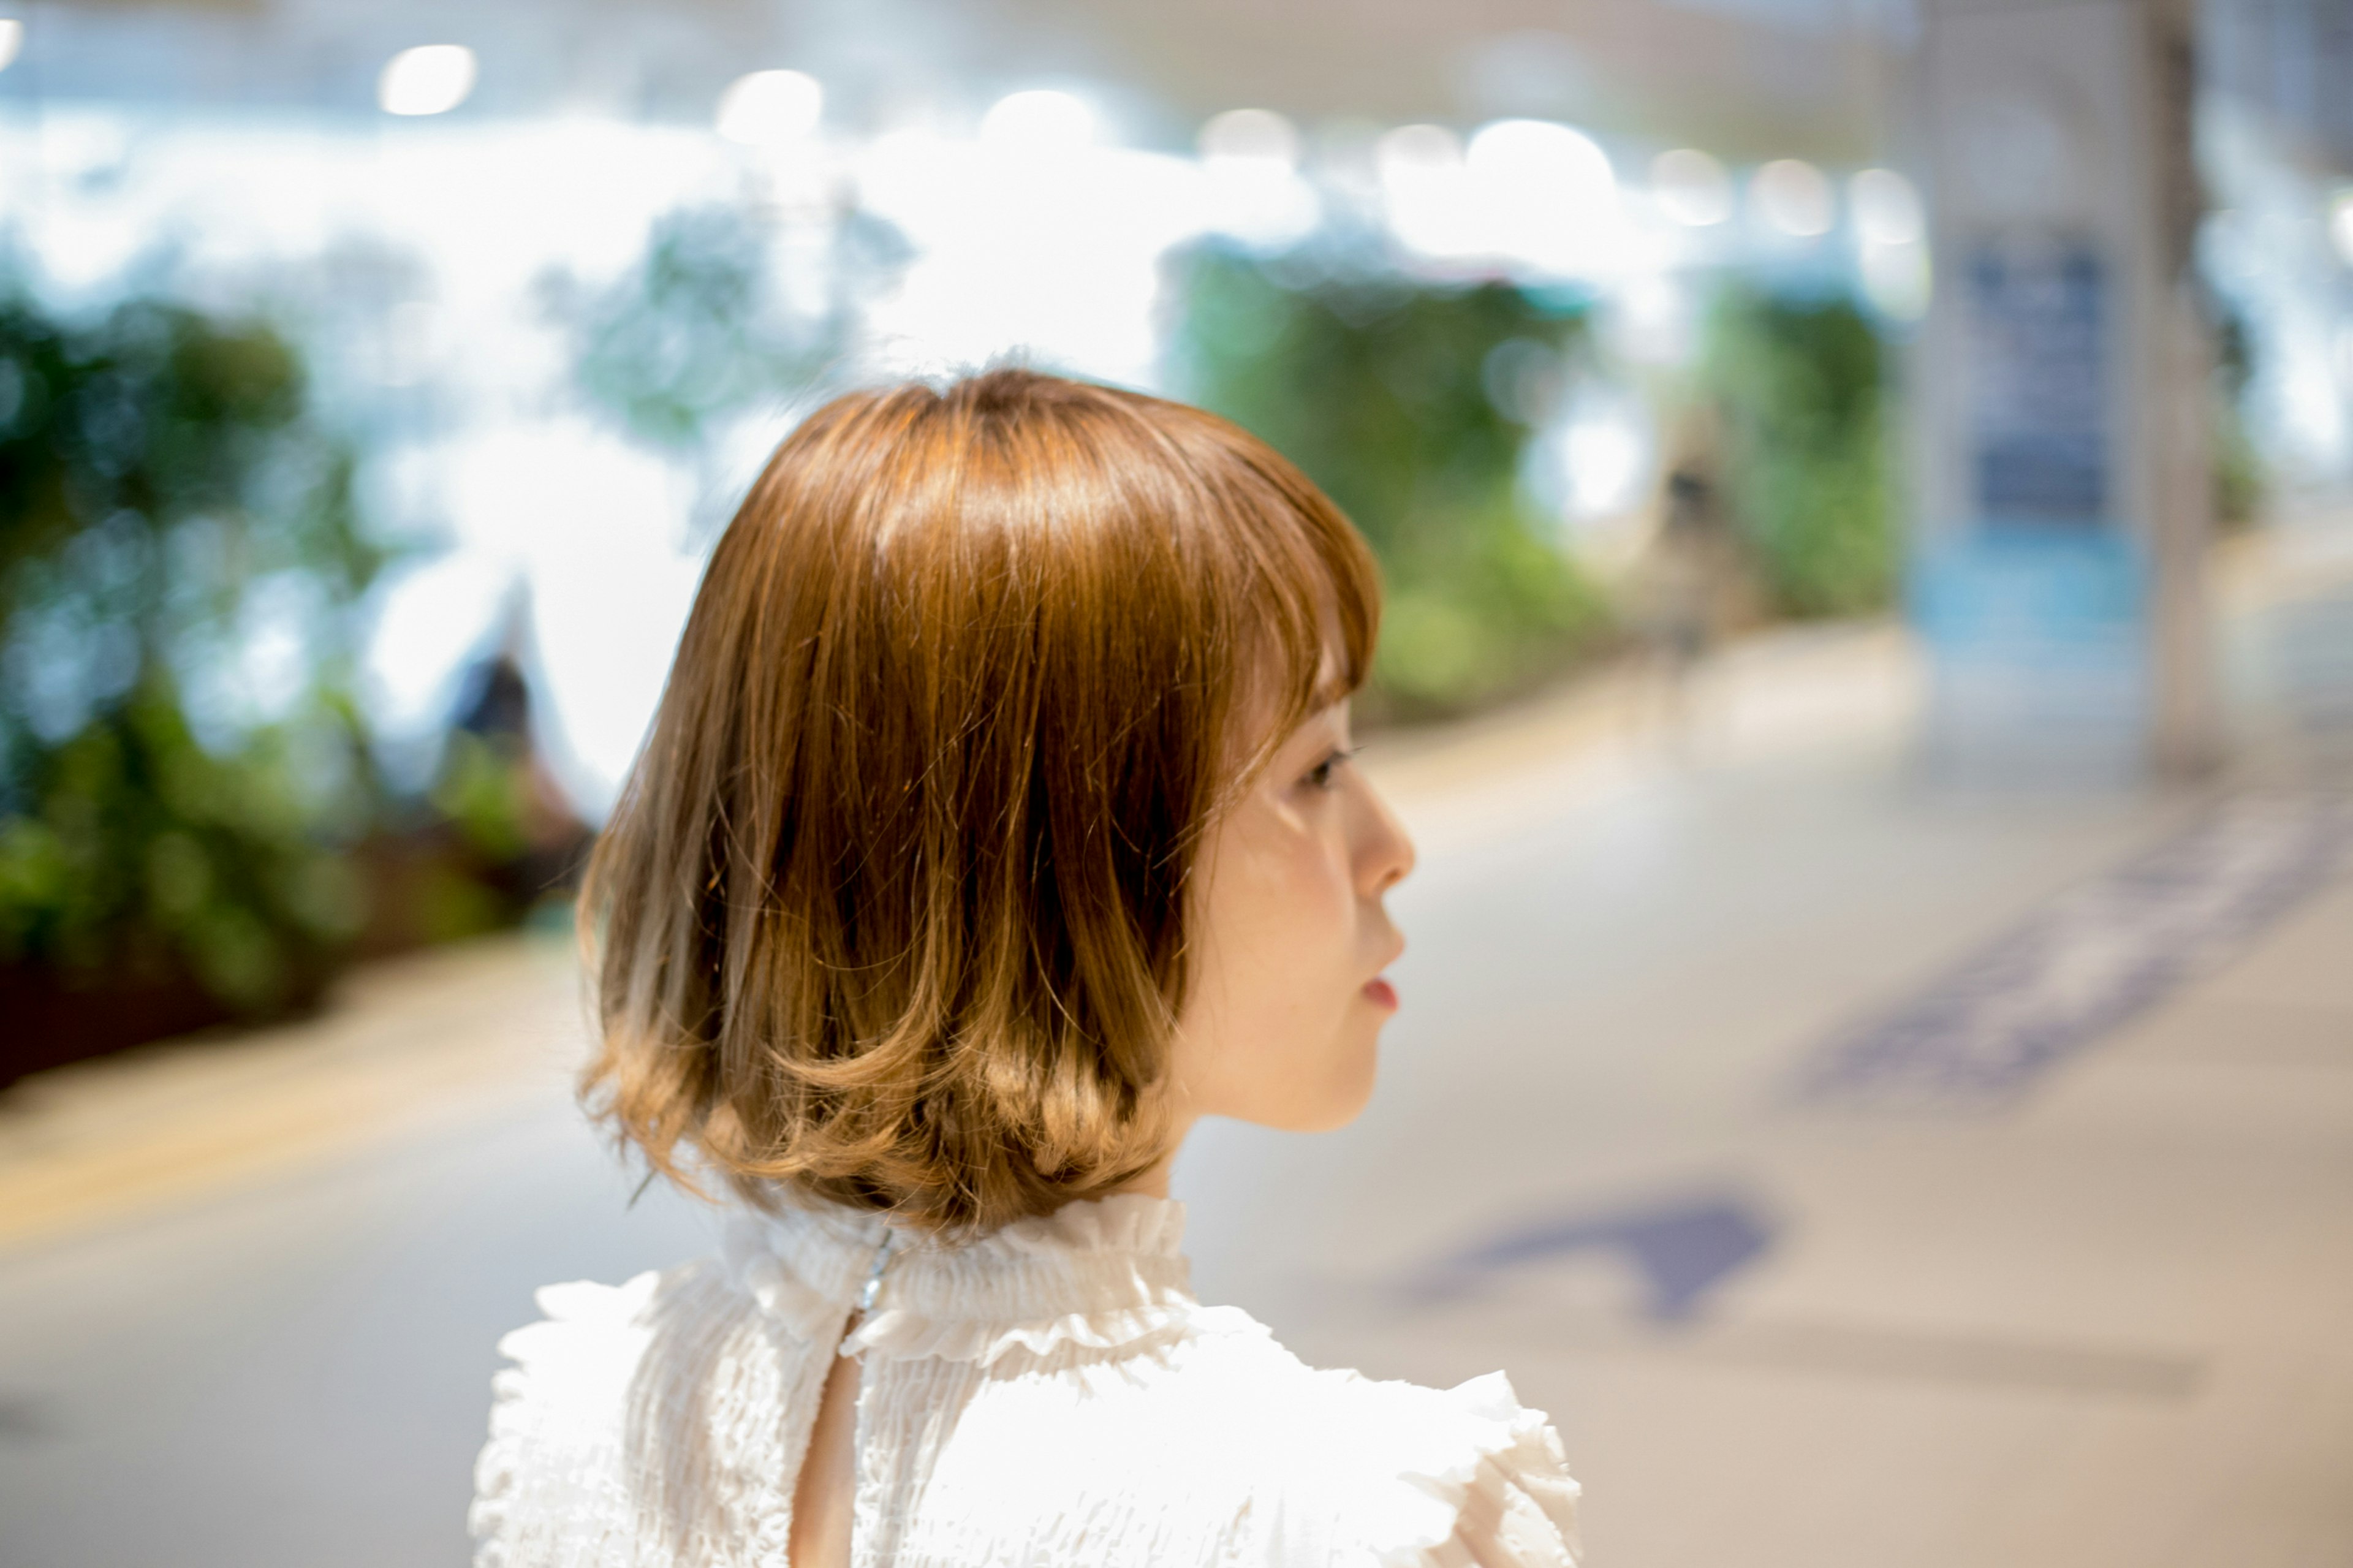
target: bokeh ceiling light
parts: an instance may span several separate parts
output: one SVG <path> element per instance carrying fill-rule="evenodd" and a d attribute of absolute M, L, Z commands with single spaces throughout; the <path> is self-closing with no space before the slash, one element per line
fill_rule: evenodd
<path fill-rule="evenodd" d="M 1480 129 L 1465 146 L 1449 129 L 1428 125 L 1402 126 L 1382 137 L 1375 151 L 1389 227 L 1408 247 L 1435 258 L 1493 260 L 1554 277 L 1597 277 L 1619 270 L 1627 260 L 1616 178 L 1606 153 L 1585 133 L 1555 121 L 1516 119 L 1494 121 Z"/>
<path fill-rule="evenodd" d="M 1765 164 L 1755 174 L 1752 195 L 1764 219 L 1777 229 L 1797 237 L 1813 237 L 1827 232 L 1832 222 L 1832 194 L 1829 181 L 1820 169 L 1799 159 L 1781 159 Z"/>
<path fill-rule="evenodd" d="M 1491 122 L 1471 137 L 1463 158 L 1468 193 L 1483 251 L 1546 274 L 1590 277 L 1613 270 L 1622 259 L 1620 245 L 1623 231 L 1616 178 L 1606 153 L 1591 138 L 1567 125 L 1546 121 L 1517 119 Z"/>
<path fill-rule="evenodd" d="M 1921 203 L 1911 183 L 1896 172 L 1882 168 L 1869 168 L 1857 173 L 1849 183 L 1849 200 L 1857 233 L 1866 243 L 1883 246 L 1898 246 L 1915 244 L 1923 237 L 1925 226 Z"/>
<path fill-rule="evenodd" d="M 463 45 L 425 45 L 400 51 L 386 63 L 378 81 L 378 101 L 384 111 L 396 115 L 417 116 L 438 114 L 459 107 L 470 96 L 477 81 L 478 68 L 474 53 Z"/>
<path fill-rule="evenodd" d="M 1239 109 L 1217 115 L 1203 125 L 1198 139 L 1198 151 L 1206 160 L 1231 160 L 1278 164 L 1287 168 L 1296 166 L 1300 152 L 1300 137 L 1290 121 L 1273 111 L 1259 109 Z"/>
<path fill-rule="evenodd" d="M 1208 227 L 1254 247 L 1274 250 L 1297 242 L 1315 228 L 1323 214 L 1315 191 L 1297 173 L 1302 142 L 1294 126 L 1282 115 L 1261 109 L 1240 109 L 1219 115 L 1203 124 L 1198 138 L 1203 175 L 1204 221 Z"/>
<path fill-rule="evenodd" d="M 775 146 L 798 141 L 815 131 L 823 114 L 823 88 L 814 78 L 794 69 L 767 69 L 749 73 L 728 85 L 718 100 L 715 121 L 718 133 L 731 142 L 755 146 Z"/>
<path fill-rule="evenodd" d="M 0 19 L 0 70 L 4 70 L 15 61 L 21 50 L 24 36 L 24 24 L 18 19 Z"/>
<path fill-rule="evenodd" d="M 979 128 L 981 140 L 994 144 L 1039 149 L 1072 148 L 1086 145 L 1096 138 L 1096 118 L 1091 107 L 1071 94 L 1055 89 L 1028 89 L 1009 94 L 997 101 L 984 116 Z"/>
<path fill-rule="evenodd" d="M 1686 148 L 1661 153 L 1651 164 L 1650 179 L 1654 200 L 1662 211 L 1673 221 L 1691 226 L 1705 226 L 1721 223 L 1730 216 L 1732 206 L 1731 184 L 1722 164 L 1707 153 Z"/>
<path fill-rule="evenodd" d="M 2353 266 L 2353 186 L 2345 186 L 2336 190 L 2331 200 L 2328 225 L 2330 237 L 2338 256 L 2347 265 Z"/>
<path fill-rule="evenodd" d="M 1431 171 L 1459 167 L 1465 157 L 1460 137 L 1449 128 L 1430 124 L 1410 124 L 1391 130 L 1380 137 L 1375 147 L 1376 163 L 1383 178 L 1394 180 Z"/>
<path fill-rule="evenodd" d="M 1472 136 L 1465 151 L 1465 164 L 1475 178 L 1543 204 L 1564 203 L 1589 211 L 1616 199 L 1616 183 L 1607 154 L 1590 138 L 1567 126 L 1545 121 L 1506 120 L 1485 125 Z"/>
<path fill-rule="evenodd" d="M 1476 205 L 1469 199 L 1461 140 L 1451 129 L 1430 124 L 1409 124 L 1386 132 L 1374 145 L 1374 161 L 1389 228 L 1407 247 L 1426 255 L 1445 257 L 1474 254 L 1482 247 Z"/>

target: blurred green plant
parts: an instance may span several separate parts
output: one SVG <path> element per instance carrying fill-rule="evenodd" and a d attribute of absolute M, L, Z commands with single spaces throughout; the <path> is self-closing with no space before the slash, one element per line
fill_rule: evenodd
<path fill-rule="evenodd" d="M 1387 582 L 1387 615 L 1366 705 L 1368 715 L 1412 720 L 1461 711 L 1501 697 L 1567 663 L 1608 626 L 1607 605 L 1593 583 L 1556 543 L 1519 486 L 1522 455 L 1533 432 L 1551 413 L 1588 334 L 1581 304 L 1493 282 L 1452 287 L 1325 267 L 1312 250 L 1265 259 L 1211 246 L 1184 258 L 1185 314 L 1174 352 L 1183 393 L 1251 430 L 1299 465 L 1358 525 L 1379 557 Z"/>
<path fill-rule="evenodd" d="M 216 320 L 159 300 L 132 300 L 89 321 L 61 319 L 14 289 L 0 294 L 0 964 L 29 965 L 109 988 L 189 975 L 230 1012 L 259 1016 L 301 1002 L 363 922 L 365 892 L 347 852 L 374 821 L 377 789 L 349 689 L 352 655 L 343 614 L 384 563 L 353 513 L 352 449 L 314 414 L 291 346 L 262 321 Z"/>
<path fill-rule="evenodd" d="M 1874 327 L 1859 309 L 1845 300 L 1789 300 L 1733 283 L 1713 303 L 1700 372 L 1700 391 L 1719 409 L 1723 431 L 1723 489 L 1766 593 L 1778 614 L 1802 617 L 1852 615 L 1887 608 L 1896 596 L 1900 553 L 1886 427 L 1886 353 Z"/>
<path fill-rule="evenodd" d="M 827 384 L 854 333 L 863 302 L 893 281 L 913 253 L 895 226 L 855 209 L 786 229 L 744 203 L 680 208 L 655 220 L 641 258 L 617 279 L 599 288 L 560 270 L 540 280 L 541 304 L 572 339 L 574 384 L 587 404 L 647 446 L 706 463 L 712 435 L 731 419 L 773 407 Z"/>

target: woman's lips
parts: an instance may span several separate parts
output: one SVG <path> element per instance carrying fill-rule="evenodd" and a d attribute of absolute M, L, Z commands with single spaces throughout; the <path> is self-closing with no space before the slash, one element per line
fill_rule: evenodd
<path fill-rule="evenodd" d="M 1393 1010 L 1398 1006 L 1398 999 L 1395 989 L 1386 977 L 1377 976 L 1362 986 L 1362 994 L 1377 1005 Z"/>

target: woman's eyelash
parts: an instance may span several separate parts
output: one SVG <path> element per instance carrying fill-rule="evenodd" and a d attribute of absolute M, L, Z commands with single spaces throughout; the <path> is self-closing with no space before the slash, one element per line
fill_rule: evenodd
<path fill-rule="evenodd" d="M 1333 771 L 1337 766 L 1350 760 L 1357 754 L 1357 748 L 1335 748 L 1309 772 L 1305 780 L 1315 788 L 1325 788 L 1329 786 Z"/>

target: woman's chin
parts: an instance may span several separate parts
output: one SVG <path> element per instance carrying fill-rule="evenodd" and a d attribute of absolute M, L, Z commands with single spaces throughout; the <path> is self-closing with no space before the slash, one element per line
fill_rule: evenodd
<path fill-rule="evenodd" d="M 1222 1117 L 1280 1131 L 1312 1132 L 1334 1131 L 1356 1120 L 1370 1100 L 1377 1075 L 1379 1029 L 1388 1015 L 1366 1004 L 1342 1019 L 1321 1052 L 1311 1055 L 1269 1051 L 1256 1058 L 1253 1070 L 1237 1079 L 1223 1079 L 1193 1103 L 1196 1114 Z"/>
<path fill-rule="evenodd" d="M 1376 1084 L 1377 1059 L 1374 1038 L 1367 1037 L 1317 1103 L 1312 1115 L 1293 1130 L 1303 1131 L 1328 1131 L 1343 1128 L 1356 1120 L 1369 1102 Z"/>

